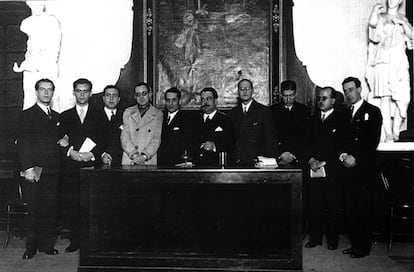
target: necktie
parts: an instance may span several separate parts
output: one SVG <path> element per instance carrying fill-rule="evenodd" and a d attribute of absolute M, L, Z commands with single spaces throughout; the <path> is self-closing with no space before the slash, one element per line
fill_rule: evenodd
<path fill-rule="evenodd" d="M 111 111 L 111 116 L 110 120 L 111 122 L 114 121 L 115 117 L 114 111 Z"/>
<path fill-rule="evenodd" d="M 353 115 L 354 107 L 353 104 L 350 108 L 350 120 L 354 119 L 353 118 Z"/>
<path fill-rule="evenodd" d="M 47 114 L 49 119 L 51 119 L 52 118 L 51 113 L 51 111 L 49 107 L 47 107 Z"/>
<path fill-rule="evenodd" d="M 247 112 L 247 107 L 245 106 L 243 106 L 243 114 L 245 114 L 246 116 Z"/>
<path fill-rule="evenodd" d="M 322 113 L 321 119 L 322 123 L 324 121 L 326 117 L 325 113 Z"/>
<path fill-rule="evenodd" d="M 166 120 L 167 124 L 168 126 L 169 124 L 171 119 L 170 115 L 168 115 Z"/>
<path fill-rule="evenodd" d="M 211 121 L 210 117 L 208 114 L 205 120 L 206 125 L 209 121 Z"/>
<path fill-rule="evenodd" d="M 83 124 L 85 115 L 84 110 L 85 109 L 81 108 L 80 109 L 79 117 L 82 124 Z"/>

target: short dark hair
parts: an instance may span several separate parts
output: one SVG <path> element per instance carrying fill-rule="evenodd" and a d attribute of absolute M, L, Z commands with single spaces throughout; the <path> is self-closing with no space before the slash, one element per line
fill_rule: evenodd
<path fill-rule="evenodd" d="M 204 87 L 200 93 L 200 95 L 204 92 L 208 92 L 206 91 L 212 92 L 214 98 L 216 99 L 218 98 L 218 94 L 216 90 L 212 87 L 205 87 L 205 89 Z"/>
<path fill-rule="evenodd" d="M 91 91 L 93 86 L 91 81 L 85 78 L 80 78 L 76 80 L 73 83 L 73 89 L 75 90 L 77 86 L 77 85 L 82 84 L 87 84 L 88 86 Z"/>
<path fill-rule="evenodd" d="M 318 91 L 319 92 L 325 89 L 326 89 L 330 90 L 331 94 L 331 98 L 337 99 L 336 98 L 336 93 L 337 93 L 335 89 L 333 87 L 327 86 L 325 87 L 319 88 Z"/>
<path fill-rule="evenodd" d="M 179 89 L 175 87 L 170 87 L 172 88 L 167 89 L 164 94 L 164 98 L 166 98 L 167 93 L 173 93 L 177 94 L 178 99 L 181 99 L 181 93 Z"/>
<path fill-rule="evenodd" d="M 35 90 L 38 90 L 39 88 L 40 83 L 44 82 L 49 83 L 52 85 L 53 92 L 55 90 L 55 86 L 53 81 L 47 78 L 45 78 L 38 80 L 35 84 Z"/>
<path fill-rule="evenodd" d="M 118 87 L 114 85 L 106 85 L 103 91 L 104 95 L 106 91 L 106 90 L 111 89 L 116 89 L 118 93 L 118 97 L 120 95 L 120 91 L 119 87 Z"/>
<path fill-rule="evenodd" d="M 134 91 L 135 93 L 135 88 L 142 86 L 145 86 L 150 93 L 151 91 L 151 89 L 149 85 L 145 82 L 139 82 L 135 84 Z"/>
<path fill-rule="evenodd" d="M 251 88 L 253 88 L 253 84 L 251 80 L 247 79 L 243 79 L 239 81 L 237 86 L 238 86 L 239 89 L 241 82 L 245 81 L 250 83 Z"/>
<path fill-rule="evenodd" d="M 343 85 L 350 82 L 354 82 L 356 87 L 358 88 L 361 87 L 361 82 L 358 78 L 354 77 L 348 77 L 344 79 L 342 83 L 342 85 Z"/>
<path fill-rule="evenodd" d="M 285 90 L 294 90 L 296 93 L 296 82 L 292 80 L 286 80 L 281 83 L 281 92 L 283 92 Z"/>

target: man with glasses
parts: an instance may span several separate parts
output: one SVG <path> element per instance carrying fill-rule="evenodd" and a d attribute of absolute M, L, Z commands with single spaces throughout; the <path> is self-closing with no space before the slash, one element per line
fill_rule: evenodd
<path fill-rule="evenodd" d="M 242 79 L 238 84 L 239 104 L 231 110 L 229 116 L 232 120 L 235 128 L 236 140 L 236 147 L 234 156 L 235 164 L 242 166 L 253 166 L 255 157 L 256 159 L 258 155 L 269 157 L 275 157 L 277 153 L 277 145 L 275 129 L 273 123 L 273 119 L 269 108 L 257 102 L 253 98 L 254 91 L 253 84 L 249 79 Z"/>
<path fill-rule="evenodd" d="M 73 94 L 76 100 L 76 106 L 62 113 L 60 124 L 61 134 L 66 139 L 66 143 L 60 143 L 64 148 L 63 171 L 60 192 L 62 203 L 62 217 L 64 221 L 64 226 L 68 227 L 70 231 L 70 245 L 66 248 L 65 252 L 69 253 L 75 251 L 79 248 L 79 219 L 80 197 L 80 174 L 79 169 L 84 167 L 93 166 L 103 153 L 101 140 L 104 133 L 103 120 L 98 110 L 89 106 L 89 99 L 91 96 L 92 84 L 88 79 L 80 78 L 73 83 Z"/>
<path fill-rule="evenodd" d="M 157 165 L 157 151 L 160 145 L 163 117 L 162 112 L 150 104 L 152 93 L 147 83 L 141 82 L 134 87 L 134 94 L 137 104 L 126 109 L 123 115 L 123 122 L 121 136 L 121 143 L 123 151 L 122 160 L 122 165 Z"/>
<path fill-rule="evenodd" d="M 102 150 L 104 151 L 100 156 L 102 160 L 103 164 L 110 165 L 121 165 L 122 149 L 120 141 L 120 137 L 122 126 L 123 120 L 122 122 L 123 109 L 119 107 L 120 97 L 120 90 L 117 86 L 109 85 L 104 88 L 102 99 L 104 105 L 101 109 L 101 114 L 104 121 L 103 125 L 105 126 L 105 132 L 102 143 Z"/>
<path fill-rule="evenodd" d="M 307 157 L 309 166 L 306 173 L 310 173 L 309 188 L 309 241 L 305 245 L 306 248 L 311 248 L 322 244 L 322 240 L 325 212 L 327 210 L 326 219 L 326 226 L 327 246 L 328 250 L 334 250 L 338 248 L 339 235 L 338 230 L 338 225 L 340 218 L 338 212 L 340 204 L 340 188 L 339 171 L 340 165 L 338 158 L 344 144 L 344 136 L 346 128 L 346 118 L 343 112 L 339 112 L 334 107 L 336 100 L 336 91 L 331 87 L 325 87 L 318 90 L 316 98 L 318 109 L 311 118 L 310 135 Z"/>

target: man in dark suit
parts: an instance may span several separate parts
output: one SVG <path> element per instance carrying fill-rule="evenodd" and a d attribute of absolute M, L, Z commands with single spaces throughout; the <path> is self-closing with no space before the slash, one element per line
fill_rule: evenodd
<path fill-rule="evenodd" d="M 35 83 L 35 90 L 37 98 L 37 103 L 30 108 L 22 112 L 20 126 L 20 132 L 18 140 L 18 150 L 19 160 L 23 170 L 22 173 L 25 179 L 22 185 L 24 199 L 27 203 L 28 211 L 28 227 L 26 235 L 26 250 L 23 255 L 23 259 L 31 259 L 35 255 L 37 251 L 50 255 L 58 254 L 58 252 L 54 247 L 55 240 L 56 200 L 57 187 L 59 178 L 60 164 L 59 147 L 57 143 L 59 139 L 59 134 L 58 130 L 59 122 L 59 114 L 50 109 L 50 105 L 55 87 L 53 82 L 48 79 L 41 79 Z"/>
<path fill-rule="evenodd" d="M 217 166 L 219 163 L 219 152 L 234 152 L 235 143 L 233 123 L 229 117 L 223 113 L 217 110 L 216 103 L 218 96 L 217 91 L 211 87 L 206 87 L 201 92 L 201 106 L 202 112 L 195 121 L 193 148 L 194 160 L 195 164 L 199 166 Z"/>
<path fill-rule="evenodd" d="M 257 102 L 253 98 L 254 91 L 253 84 L 249 79 L 242 79 L 238 84 L 238 91 L 240 103 L 232 109 L 229 115 L 230 119 L 233 121 L 236 137 L 236 147 L 234 157 L 236 165 L 245 166 L 253 166 L 255 157 L 256 159 L 258 155 L 269 157 L 275 157 L 277 153 L 276 149 L 277 145 L 276 135 L 271 112 L 269 108 Z"/>
<path fill-rule="evenodd" d="M 276 104 L 271 107 L 277 135 L 278 137 L 279 160 L 280 164 L 295 164 L 302 168 L 306 166 L 306 160 L 304 157 L 307 145 L 310 112 L 310 110 L 304 105 L 295 101 L 297 91 L 295 82 L 291 80 L 286 80 L 281 83 L 282 104 Z"/>
<path fill-rule="evenodd" d="M 186 152 L 187 157 L 190 155 L 191 143 L 192 139 L 191 122 L 184 112 L 180 110 L 180 106 L 181 92 L 177 88 L 173 87 L 166 91 L 164 95 L 166 106 L 166 111 L 164 114 L 160 147 L 158 150 L 158 165 L 163 166 L 173 166 L 179 163 L 183 162 L 183 156 Z"/>
<path fill-rule="evenodd" d="M 61 114 L 61 135 L 65 135 L 68 140 L 68 144 L 64 151 L 63 166 L 63 172 L 60 191 L 61 195 L 63 219 L 65 220 L 64 225 L 68 227 L 70 231 L 70 245 L 66 248 L 65 253 L 76 251 L 79 247 L 79 219 L 80 197 L 80 168 L 90 166 L 94 166 L 97 159 L 99 159 L 103 152 L 101 147 L 102 135 L 104 135 L 104 121 L 101 115 L 97 109 L 90 107 L 88 102 L 91 94 L 92 84 L 89 80 L 80 78 L 73 83 L 73 93 L 76 99 L 76 106 L 66 111 Z M 89 141 L 85 139 L 91 140 L 95 145 L 89 145 L 89 147 L 81 149 L 82 145 Z"/>
<path fill-rule="evenodd" d="M 338 213 L 340 202 L 340 185 L 338 172 L 340 165 L 338 158 L 343 147 L 346 120 L 345 115 L 334 108 L 336 101 L 336 92 L 331 86 L 319 89 L 316 97 L 317 105 L 319 109 L 311 118 L 309 147 L 307 153 L 308 163 L 310 167 L 309 192 L 309 242 L 305 244 L 305 248 L 312 248 L 322 244 L 323 225 L 325 209 L 328 211 L 327 216 L 327 225 L 326 230 L 328 249 L 333 250 L 337 249 L 339 240 L 338 225 L 340 218 Z"/>
<path fill-rule="evenodd" d="M 123 120 L 122 121 L 123 111 L 119 106 L 120 98 L 120 90 L 117 86 L 109 85 L 104 88 L 104 94 L 102 98 L 104 106 L 101 109 L 101 114 L 104 121 L 103 125 L 105 134 L 102 140 L 102 148 L 103 152 L 100 157 L 103 163 L 107 165 L 121 165 L 122 153 L 122 149 L 120 139 L 121 132 Z"/>
<path fill-rule="evenodd" d="M 343 152 L 339 158 L 344 167 L 344 189 L 345 207 L 351 248 L 346 249 L 342 252 L 349 255 L 354 258 L 359 258 L 369 255 L 371 247 L 371 195 L 373 182 L 376 174 L 376 151 L 380 138 L 382 119 L 380 110 L 375 106 L 365 101 L 361 98 L 361 83 L 358 78 L 348 77 L 342 83 L 344 94 L 351 106 L 345 113 L 347 114 L 348 126 Z"/>

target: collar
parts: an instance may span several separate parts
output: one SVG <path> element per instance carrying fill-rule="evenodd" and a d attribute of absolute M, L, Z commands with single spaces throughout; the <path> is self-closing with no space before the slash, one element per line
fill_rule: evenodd
<path fill-rule="evenodd" d="M 112 111 L 115 116 L 117 112 L 117 111 L 116 107 L 115 109 L 110 109 L 106 107 L 104 107 L 104 112 L 105 110 L 106 115 L 108 118 L 108 120 L 111 120 L 112 115 Z"/>
<path fill-rule="evenodd" d="M 81 106 L 77 104 L 76 105 L 76 110 L 79 116 L 80 114 L 80 110 L 83 109 L 84 111 L 85 116 L 88 111 L 89 105 L 89 104 L 84 105 L 86 106 Z"/>
<path fill-rule="evenodd" d="M 47 106 L 41 103 L 37 102 L 36 103 L 42 110 L 43 111 L 47 114 L 45 115 L 48 115 L 48 108 L 50 111 L 51 112 L 50 106 Z"/>
<path fill-rule="evenodd" d="M 334 108 L 331 109 L 325 112 L 321 111 L 321 118 L 323 113 L 325 115 L 325 119 L 329 117 L 327 116 L 329 116 L 333 113 L 334 109 Z"/>
<path fill-rule="evenodd" d="M 210 119 L 211 120 L 212 120 L 217 112 L 217 109 L 212 112 L 213 113 L 208 114 L 204 113 L 203 118 L 205 122 L 208 116 Z"/>
<path fill-rule="evenodd" d="M 247 104 L 243 104 L 242 102 L 242 109 L 244 112 L 244 108 L 246 112 L 248 112 L 251 105 L 253 101 L 253 99 L 251 99 Z"/>
<path fill-rule="evenodd" d="M 355 114 L 359 109 L 362 105 L 364 101 L 365 100 L 361 99 L 352 105 L 354 108 L 352 114 L 353 117 Z"/>
<path fill-rule="evenodd" d="M 169 122 L 170 124 L 172 120 L 174 117 L 175 117 L 179 110 L 176 110 L 176 111 L 172 113 L 168 112 Z"/>
<path fill-rule="evenodd" d="M 293 107 L 293 105 L 289 106 L 285 106 L 284 104 L 284 108 L 288 110 L 289 111 L 291 111 Z"/>

